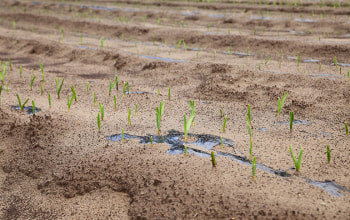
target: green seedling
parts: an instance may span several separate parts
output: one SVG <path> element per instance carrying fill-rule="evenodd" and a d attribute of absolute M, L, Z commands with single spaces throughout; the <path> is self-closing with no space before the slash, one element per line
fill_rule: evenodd
<path fill-rule="evenodd" d="M 115 76 L 116 88 L 117 92 L 119 88 L 118 86 L 118 82 L 117 69 L 115 69 Z"/>
<path fill-rule="evenodd" d="M 156 119 L 158 131 L 158 134 L 162 133 L 161 132 L 161 112 L 159 108 L 157 106 L 156 111 Z"/>
<path fill-rule="evenodd" d="M 249 54 L 249 52 L 250 48 L 248 47 L 246 51 L 247 57 Z"/>
<path fill-rule="evenodd" d="M 72 98 L 73 96 L 74 98 L 74 99 L 77 103 L 77 97 L 75 88 L 72 86 L 70 86 L 71 90 L 73 94 Z"/>
<path fill-rule="evenodd" d="M 230 46 L 228 52 L 231 57 L 232 54 L 232 48 L 230 44 Z"/>
<path fill-rule="evenodd" d="M 34 75 L 31 80 L 30 87 L 30 91 L 32 91 L 32 87 L 35 79 L 36 77 L 36 75 Z"/>
<path fill-rule="evenodd" d="M 0 85 L 0 106 L 1 104 L 1 99 L 2 87 L 4 85 Z"/>
<path fill-rule="evenodd" d="M 342 67 L 340 65 L 340 76 L 342 73 Z"/>
<path fill-rule="evenodd" d="M 125 98 L 125 91 L 126 93 L 125 89 L 126 85 L 124 81 L 123 86 L 123 98 Z"/>
<path fill-rule="evenodd" d="M 9 59 L 9 65 L 11 72 L 13 69 L 11 59 Z"/>
<path fill-rule="evenodd" d="M 101 114 L 101 118 L 103 122 L 104 119 L 104 107 L 99 101 L 99 107 Z"/>
<path fill-rule="evenodd" d="M 68 113 L 73 102 L 74 96 L 73 94 L 71 98 L 69 98 L 69 95 L 67 95 L 67 100 L 68 98 L 67 103 L 68 109 Z"/>
<path fill-rule="evenodd" d="M 135 109 L 135 116 L 137 116 L 138 112 L 138 106 L 136 102 Z"/>
<path fill-rule="evenodd" d="M 290 113 L 290 132 L 292 132 L 293 125 L 294 119 L 294 113 L 292 110 Z"/>
<path fill-rule="evenodd" d="M 88 96 L 89 88 L 89 82 L 87 82 L 86 87 L 86 92 Z"/>
<path fill-rule="evenodd" d="M 267 65 L 271 58 L 271 56 L 269 56 L 265 62 L 265 65 Z"/>
<path fill-rule="evenodd" d="M 127 92 L 129 94 L 130 94 L 129 85 L 128 81 L 126 84 Z"/>
<path fill-rule="evenodd" d="M 349 80 L 350 78 L 350 71 L 348 71 L 347 74 L 347 80 Z"/>
<path fill-rule="evenodd" d="M 216 167 L 216 162 L 215 155 L 213 151 L 211 151 L 212 163 L 213 167 Z"/>
<path fill-rule="evenodd" d="M 61 28 L 61 40 L 65 39 L 64 38 L 64 28 Z"/>
<path fill-rule="evenodd" d="M 35 103 L 33 99 L 32 101 L 32 111 L 34 116 L 36 111 L 35 108 Z"/>
<path fill-rule="evenodd" d="M 171 100 L 171 90 L 169 85 L 168 94 L 168 99 Z"/>
<path fill-rule="evenodd" d="M 215 62 L 216 54 L 216 50 L 214 50 L 213 53 L 213 59 Z"/>
<path fill-rule="evenodd" d="M 151 145 L 152 147 L 153 145 L 153 136 L 150 137 Z"/>
<path fill-rule="evenodd" d="M 248 130 L 250 137 L 251 140 L 252 138 L 252 134 L 251 127 L 248 116 L 246 114 L 246 118 Z"/>
<path fill-rule="evenodd" d="M 187 46 L 185 42 L 185 40 L 183 40 L 183 43 L 185 51 L 187 50 Z"/>
<path fill-rule="evenodd" d="M 43 84 L 41 84 L 41 89 L 40 87 L 41 95 L 43 95 Z"/>
<path fill-rule="evenodd" d="M 124 40 L 124 33 L 122 33 L 121 38 L 123 42 Z"/>
<path fill-rule="evenodd" d="M 63 85 L 64 79 L 63 77 L 60 85 L 59 81 L 61 81 L 57 78 L 55 79 L 56 81 L 57 95 L 58 100 L 60 97 L 60 93 Z"/>
<path fill-rule="evenodd" d="M 221 107 L 220 110 L 220 117 L 223 117 L 223 113 Z"/>
<path fill-rule="evenodd" d="M 327 160 L 329 164 L 331 160 L 331 152 L 328 144 L 327 146 Z"/>
<path fill-rule="evenodd" d="M 259 67 L 258 68 L 260 72 L 261 70 L 261 64 L 259 62 Z"/>
<path fill-rule="evenodd" d="M 100 47 L 102 51 L 104 45 L 105 39 L 101 39 L 101 42 Z"/>
<path fill-rule="evenodd" d="M 128 116 L 128 125 L 131 125 L 131 119 L 130 121 L 131 115 L 131 110 L 129 107 Z"/>
<path fill-rule="evenodd" d="M 158 93 L 159 98 L 161 95 L 159 88 L 158 91 L 157 90 Z"/>
<path fill-rule="evenodd" d="M 164 110 L 165 102 L 163 99 L 163 102 L 160 102 L 160 107 L 159 107 L 161 120 L 163 118 Z"/>
<path fill-rule="evenodd" d="M 227 120 L 227 114 L 224 119 L 223 129 L 223 133 L 225 133 L 226 124 Z"/>
<path fill-rule="evenodd" d="M 49 104 L 49 108 L 51 108 L 51 97 L 49 92 L 48 94 L 48 98 Z"/>
<path fill-rule="evenodd" d="M 252 154 L 253 142 L 252 137 L 250 140 L 250 144 L 249 155 L 250 160 L 252 158 Z"/>
<path fill-rule="evenodd" d="M 256 166 L 256 157 L 253 158 L 252 167 L 252 180 L 255 181 Z"/>
<path fill-rule="evenodd" d="M 300 61 L 300 55 L 301 54 L 297 53 L 297 67 L 299 67 Z"/>
<path fill-rule="evenodd" d="M 185 156 L 188 156 L 187 147 L 188 146 L 184 146 L 185 150 L 184 151 Z"/>
<path fill-rule="evenodd" d="M 9 90 L 8 83 L 5 84 L 6 88 L 7 94 L 9 94 Z"/>
<path fill-rule="evenodd" d="M 111 80 L 110 82 L 109 87 L 109 93 L 108 93 L 110 97 L 113 87 L 114 88 L 116 85 L 117 81 L 114 81 L 113 84 Z"/>
<path fill-rule="evenodd" d="M 195 115 L 195 111 L 192 112 L 191 110 L 191 114 L 189 119 L 188 120 L 187 122 L 186 117 L 186 113 L 184 116 L 184 140 L 187 141 L 188 132 L 190 128 L 193 121 Z"/>
<path fill-rule="evenodd" d="M 179 40 L 177 46 L 174 48 L 177 49 L 180 47 L 182 40 Z"/>
<path fill-rule="evenodd" d="M 21 105 L 21 101 L 20 98 L 18 94 L 16 94 L 17 98 L 20 108 L 20 110 L 24 110 L 23 109 L 25 105 L 29 100 L 29 98 L 27 98 L 25 102 L 22 104 Z"/>
<path fill-rule="evenodd" d="M 20 66 L 20 78 L 22 78 L 22 74 L 23 70 L 22 71 L 22 66 Z"/>
<path fill-rule="evenodd" d="M 100 114 L 98 111 L 97 119 L 97 123 L 99 131 L 100 133 L 101 131 L 101 121 Z M 123 135 L 122 136 L 123 138 Z"/>
<path fill-rule="evenodd" d="M 319 66 L 319 72 L 321 72 L 321 69 L 322 65 L 320 61 Z"/>
<path fill-rule="evenodd" d="M 43 65 L 39 62 L 40 70 L 41 68 L 42 78 L 42 82 L 45 83 L 44 70 L 44 69 Z"/>
<path fill-rule="evenodd" d="M 117 109 L 117 105 L 116 96 L 114 94 L 114 104 L 115 112 Z"/>
<path fill-rule="evenodd" d="M 251 109 L 249 103 L 247 107 L 248 111 L 247 114 L 249 121 L 250 126 L 252 122 L 251 113 Z"/>
<path fill-rule="evenodd" d="M 289 149 L 293 160 L 297 171 L 299 172 L 300 171 L 301 161 L 302 156 L 303 152 L 303 148 L 301 148 L 298 159 L 298 162 L 296 159 L 293 152 L 292 145 L 290 145 L 290 149 Z"/>
<path fill-rule="evenodd" d="M 121 132 L 122 137 L 122 141 L 124 141 L 124 129 L 122 127 L 122 134 Z"/>
<path fill-rule="evenodd" d="M 286 98 L 288 94 L 288 92 L 286 92 L 283 97 L 281 101 L 281 99 L 282 98 L 278 97 L 278 107 L 277 116 L 278 118 L 281 110 L 281 108 L 282 108 Z"/>
<path fill-rule="evenodd" d="M 193 113 L 193 116 L 195 112 L 194 107 L 195 101 L 194 100 L 192 101 L 190 100 L 191 116 Z M 194 120 L 193 118 L 192 125 L 193 127 L 194 125 Z"/>
<path fill-rule="evenodd" d="M 96 106 L 96 92 L 94 92 L 94 106 Z"/>
<path fill-rule="evenodd" d="M 346 135 L 349 135 L 348 123 L 345 123 L 345 127 Z"/>
<path fill-rule="evenodd" d="M 14 31 L 16 28 L 16 23 L 13 19 L 12 26 Z"/>
<path fill-rule="evenodd" d="M 335 55 L 334 57 L 334 64 L 336 67 L 337 70 L 338 64 L 337 59 Z"/>

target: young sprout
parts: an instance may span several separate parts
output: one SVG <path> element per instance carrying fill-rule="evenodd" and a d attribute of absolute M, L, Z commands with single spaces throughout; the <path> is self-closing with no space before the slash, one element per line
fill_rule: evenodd
<path fill-rule="evenodd" d="M 116 88 L 117 92 L 119 88 L 118 86 L 118 82 L 117 69 L 115 69 L 115 78 Z"/>
<path fill-rule="evenodd" d="M 247 57 L 249 54 L 249 50 L 250 48 L 248 46 L 246 51 Z"/>
<path fill-rule="evenodd" d="M 294 112 L 292 111 L 290 111 L 290 132 L 292 132 L 293 125 L 294 119 Z"/>
<path fill-rule="evenodd" d="M 45 83 L 44 70 L 44 69 L 43 65 L 39 62 L 40 70 L 41 68 L 42 78 L 42 82 Z"/>
<path fill-rule="evenodd" d="M 224 119 L 223 129 L 223 133 L 225 133 L 226 124 L 227 120 L 227 114 Z"/>
<path fill-rule="evenodd" d="M 249 103 L 247 107 L 248 111 L 248 114 L 247 114 L 249 122 L 250 126 L 252 121 L 251 114 L 251 109 Z"/>
<path fill-rule="evenodd" d="M 214 50 L 213 53 L 213 59 L 215 62 L 216 54 L 216 50 Z"/>
<path fill-rule="evenodd" d="M 94 106 L 96 106 L 96 92 L 94 92 Z"/>
<path fill-rule="evenodd" d="M 124 141 L 124 129 L 122 127 L 122 134 L 121 132 L 122 137 L 122 141 Z"/>
<path fill-rule="evenodd" d="M 348 123 L 345 123 L 345 127 L 346 135 L 349 135 Z"/>
<path fill-rule="evenodd" d="M 223 140 L 221 136 L 220 139 L 221 149 L 223 149 Z"/>
<path fill-rule="evenodd" d="M 348 71 L 347 74 L 347 80 L 349 80 L 350 78 L 350 71 Z"/>
<path fill-rule="evenodd" d="M 115 87 L 117 82 L 115 81 L 114 80 L 113 84 L 111 80 L 109 86 L 109 93 L 108 94 L 110 97 L 112 89 Z"/>
<path fill-rule="evenodd" d="M 100 47 L 102 51 L 104 45 L 105 39 L 101 39 L 101 42 Z"/>
<path fill-rule="evenodd" d="M 232 54 L 232 46 L 230 45 L 228 52 L 231 57 Z"/>
<path fill-rule="evenodd" d="M 185 156 L 188 156 L 187 147 L 188 146 L 184 146 L 184 150 L 185 148 L 184 152 Z"/>
<path fill-rule="evenodd" d="M 249 155 L 250 160 L 252 158 L 252 154 L 253 142 L 252 137 L 250 140 L 250 144 Z"/>
<path fill-rule="evenodd" d="M 168 94 L 168 99 L 171 100 L 171 92 L 170 87 L 169 85 Z"/>
<path fill-rule="evenodd" d="M 124 40 L 124 33 L 122 33 L 121 38 L 123 42 Z"/>
<path fill-rule="evenodd" d="M 12 65 L 11 59 L 9 59 L 9 65 L 11 72 L 13 70 Z"/>
<path fill-rule="evenodd" d="M 266 66 L 271 58 L 271 56 L 269 56 L 265 62 L 265 64 Z"/>
<path fill-rule="evenodd" d="M 103 122 L 104 119 L 104 107 L 99 101 L 99 106 L 101 114 L 101 118 Z"/>
<path fill-rule="evenodd" d="M 99 131 L 100 133 L 101 129 L 101 123 L 100 114 L 98 111 L 97 119 L 97 123 Z M 122 136 L 123 138 L 123 135 Z"/>
<path fill-rule="evenodd" d="M 71 90 L 73 94 L 72 98 L 73 96 L 74 98 L 74 99 L 77 103 L 77 98 L 76 91 L 74 86 L 70 86 Z"/>
<path fill-rule="evenodd" d="M 127 92 L 129 94 L 130 94 L 129 85 L 128 81 L 126 84 Z"/>
<path fill-rule="evenodd" d="M 180 47 L 182 40 L 179 40 L 177 46 L 174 48 L 177 49 Z"/>
<path fill-rule="evenodd" d="M 128 125 L 131 125 L 130 116 L 131 118 L 131 109 L 129 107 L 128 116 Z"/>
<path fill-rule="evenodd" d="M 248 116 L 246 114 L 246 118 L 248 130 L 250 137 L 251 140 L 252 138 L 252 134 L 251 127 Z"/>
<path fill-rule="evenodd" d="M 123 98 L 125 98 L 125 91 L 126 93 L 125 88 L 126 85 L 124 81 L 123 86 Z"/>
<path fill-rule="evenodd" d="M 73 94 L 70 100 L 69 95 L 67 95 L 68 101 L 67 103 L 68 107 L 68 113 L 69 111 L 71 106 L 74 98 L 74 96 Z"/>
<path fill-rule="evenodd" d="M 334 64 L 336 67 L 337 70 L 338 64 L 337 59 L 335 55 L 334 57 Z"/>
<path fill-rule="evenodd" d="M 319 66 L 319 72 L 321 72 L 321 69 L 322 65 L 320 61 Z"/>
<path fill-rule="evenodd" d="M 36 75 L 34 75 L 31 80 L 30 87 L 31 92 L 32 91 L 32 87 L 35 79 L 36 77 Z"/>
<path fill-rule="evenodd" d="M 153 145 L 153 136 L 150 137 L 151 145 L 152 147 Z"/>
<path fill-rule="evenodd" d="M 223 113 L 221 107 L 220 110 L 220 117 L 223 117 Z"/>
<path fill-rule="evenodd" d="M 255 181 L 256 166 L 256 157 L 253 158 L 252 167 L 252 180 Z"/>
<path fill-rule="evenodd" d="M 340 76 L 342 72 L 342 67 L 340 65 Z"/>
<path fill-rule="evenodd" d="M 60 97 L 60 93 L 63 85 L 64 79 L 63 77 L 60 85 L 59 83 L 59 79 L 57 78 L 56 77 L 56 82 L 57 94 L 58 100 Z"/>
<path fill-rule="evenodd" d="M 49 104 L 49 108 L 51 108 L 51 97 L 49 92 L 48 94 L 48 98 Z"/>
<path fill-rule="evenodd" d="M 9 90 L 8 83 L 6 83 L 5 87 L 6 85 L 6 89 L 8 95 L 9 94 Z"/>
<path fill-rule="evenodd" d="M 40 87 L 41 95 L 43 95 L 43 84 L 41 84 L 41 89 Z"/>
<path fill-rule="evenodd" d="M 259 71 L 261 71 L 261 64 L 259 62 Z"/>
<path fill-rule="evenodd" d="M 86 87 L 86 92 L 88 96 L 89 88 L 89 82 L 87 82 Z"/>
<path fill-rule="evenodd" d="M 0 85 L 0 106 L 1 104 L 1 95 L 2 89 L 2 85 Z"/>
<path fill-rule="evenodd" d="M 135 109 L 135 116 L 137 116 L 138 112 L 138 106 L 136 102 Z"/>
<path fill-rule="evenodd" d="M 65 39 L 64 38 L 64 28 L 61 28 L 61 40 Z"/>
<path fill-rule="evenodd" d="M 161 132 L 161 128 L 160 130 L 161 126 L 161 113 L 159 108 L 157 106 L 156 111 L 156 119 L 158 131 L 158 134 L 162 133 Z"/>
<path fill-rule="evenodd" d="M 33 99 L 32 101 L 32 108 L 33 116 L 35 115 L 36 109 L 35 111 L 36 107 L 35 109 L 35 103 Z"/>
<path fill-rule="evenodd" d="M 29 100 L 29 98 L 27 98 L 25 102 L 22 104 L 21 105 L 21 101 L 20 98 L 18 94 L 16 94 L 20 109 L 20 110 L 24 110 L 23 109 L 25 105 Z"/>
<path fill-rule="evenodd" d="M 158 95 L 160 98 L 161 94 L 159 88 L 158 91 Z"/>
<path fill-rule="evenodd" d="M 213 151 L 211 151 L 212 163 L 213 167 L 216 167 L 216 162 L 215 155 Z"/>
<path fill-rule="evenodd" d="M 290 145 L 290 152 L 295 165 L 297 171 L 300 171 L 301 160 L 303 152 L 303 148 L 301 148 L 298 159 L 298 162 L 296 159 L 293 152 L 292 145 Z"/>
<path fill-rule="evenodd" d="M 189 119 L 188 120 L 187 122 L 186 117 L 186 113 L 184 116 L 184 140 L 187 141 L 187 139 L 188 131 L 191 125 L 195 115 L 195 111 L 192 112 L 191 110 L 191 114 Z"/>
<path fill-rule="evenodd" d="M 288 92 L 286 92 L 283 97 L 281 101 L 281 99 L 282 98 L 278 97 L 278 106 L 277 117 L 279 117 L 280 112 L 283 105 L 287 96 Z"/>
<path fill-rule="evenodd" d="M 300 59 L 300 55 L 301 54 L 297 53 L 297 67 L 299 67 Z"/>
<path fill-rule="evenodd" d="M 331 160 L 331 152 L 328 144 L 327 146 L 327 160 L 329 164 Z"/>
<path fill-rule="evenodd" d="M 114 102 L 115 112 L 117 109 L 117 105 L 116 96 L 114 94 Z"/>

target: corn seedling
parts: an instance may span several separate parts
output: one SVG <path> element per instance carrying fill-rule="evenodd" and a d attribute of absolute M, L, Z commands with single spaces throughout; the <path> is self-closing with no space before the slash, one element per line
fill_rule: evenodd
<path fill-rule="evenodd" d="M 39 62 L 40 70 L 41 68 L 42 78 L 42 82 L 45 83 L 44 70 L 44 69 L 43 65 Z"/>
<path fill-rule="evenodd" d="M 349 80 L 350 78 L 350 71 L 348 71 L 347 74 L 347 80 Z"/>
<path fill-rule="evenodd" d="M 123 98 L 125 98 L 125 91 L 126 93 L 125 88 L 126 85 L 124 81 L 123 86 Z"/>
<path fill-rule="evenodd" d="M 8 83 L 6 83 L 5 87 L 6 85 L 6 89 L 8 95 L 9 94 L 9 90 Z"/>
<path fill-rule="evenodd" d="M 104 119 L 104 107 L 99 101 L 99 107 L 101 114 L 101 118 L 103 122 Z"/>
<path fill-rule="evenodd" d="M 13 69 L 11 59 L 9 59 L 9 67 L 12 72 Z"/>
<path fill-rule="evenodd" d="M 158 134 L 162 133 L 161 132 L 161 113 L 159 108 L 157 106 L 156 111 L 156 119 L 158 131 Z"/>
<path fill-rule="evenodd" d="M 168 99 L 171 100 L 171 90 L 169 85 L 168 94 Z"/>
<path fill-rule="evenodd" d="M 269 56 L 265 62 L 265 64 L 266 66 L 271 58 L 271 56 Z"/>
<path fill-rule="evenodd" d="M 250 50 L 249 46 L 246 51 L 247 57 L 249 54 L 249 48 Z"/>
<path fill-rule="evenodd" d="M 89 82 L 87 82 L 86 88 L 86 92 L 88 96 L 89 88 Z"/>
<path fill-rule="evenodd" d="M 286 92 L 283 97 L 281 101 L 281 99 L 282 98 L 278 97 L 278 106 L 277 117 L 279 117 L 280 112 L 283 105 L 287 96 L 288 92 Z"/>
<path fill-rule="evenodd" d="M 36 75 L 34 75 L 31 80 L 30 87 L 31 92 L 32 91 L 32 87 L 35 79 L 36 77 Z"/>
<path fill-rule="evenodd" d="M 129 107 L 128 116 L 128 125 L 131 125 L 130 116 L 131 118 L 131 109 Z"/>
<path fill-rule="evenodd" d="M 251 114 L 251 109 L 249 103 L 247 107 L 248 111 L 247 114 L 249 122 L 250 126 L 252 121 Z"/>
<path fill-rule="evenodd" d="M 128 81 L 126 84 L 127 92 L 129 94 L 130 94 L 129 85 Z"/>
<path fill-rule="evenodd" d="M 33 99 L 32 101 L 32 111 L 34 116 L 36 111 L 35 108 L 35 103 Z"/>
<path fill-rule="evenodd" d="M 29 100 L 29 98 L 27 98 L 25 102 L 22 104 L 20 98 L 18 94 L 16 94 L 20 109 L 20 110 L 24 110 L 23 109 L 25 105 Z"/>
<path fill-rule="evenodd" d="M 215 155 L 213 151 L 211 151 L 212 163 L 213 167 L 216 167 L 216 162 Z"/>
<path fill-rule="evenodd" d="M 300 55 L 301 54 L 297 53 L 297 67 L 299 67 L 300 59 Z"/>
<path fill-rule="evenodd" d="M 100 133 L 101 130 L 101 121 L 100 114 L 98 111 L 97 119 L 97 123 L 99 131 Z"/>
<path fill-rule="evenodd" d="M 179 48 L 181 44 L 182 40 L 179 40 L 175 48 L 175 50 Z"/>
<path fill-rule="evenodd" d="M 67 95 L 67 100 L 68 98 L 67 103 L 68 109 L 68 113 L 73 102 L 74 96 L 73 94 L 71 98 L 69 98 L 69 95 Z"/>
<path fill-rule="evenodd" d="M 213 53 L 213 59 L 215 62 L 216 54 L 216 50 L 214 50 Z"/>
<path fill-rule="evenodd" d="M 74 99 L 77 103 L 77 98 L 76 91 L 74 87 L 75 86 L 70 86 L 71 90 L 73 94 L 72 98 L 73 96 L 74 98 Z"/>
<path fill-rule="evenodd" d="M 188 120 L 187 122 L 186 117 L 186 113 L 184 116 L 184 134 L 185 132 L 184 137 L 185 141 L 187 141 L 187 137 L 189 128 L 190 128 L 193 121 L 195 115 L 195 111 L 192 112 L 191 110 L 191 114 L 189 119 Z"/>
<path fill-rule="evenodd" d="M 250 140 L 250 144 L 249 155 L 250 160 L 252 158 L 252 154 L 253 142 L 252 137 Z"/>
<path fill-rule="evenodd" d="M 135 116 L 137 116 L 138 112 L 138 106 L 136 102 L 135 109 Z"/>
<path fill-rule="evenodd" d="M 298 162 L 296 159 L 293 152 L 292 145 L 290 145 L 290 149 L 289 149 L 293 160 L 297 171 L 300 171 L 301 161 L 302 156 L 303 152 L 303 148 L 301 148 L 298 159 Z"/>
<path fill-rule="evenodd" d="M 223 133 L 225 133 L 226 124 L 227 120 L 227 114 L 224 119 L 223 129 Z"/>
<path fill-rule="evenodd" d="M 22 66 L 20 66 L 20 78 L 22 78 L 22 74 L 23 70 L 22 71 Z"/>
<path fill-rule="evenodd" d="M 59 80 L 58 78 L 54 79 L 56 80 L 57 95 L 58 100 L 60 97 L 60 93 L 63 85 L 64 79 L 63 77 L 60 85 Z"/>
<path fill-rule="evenodd" d="M 41 89 L 40 87 L 41 95 L 43 95 L 43 84 L 41 84 Z"/>
<path fill-rule="evenodd" d="M 48 94 L 48 98 L 49 104 L 49 108 L 51 108 L 51 97 L 49 92 Z"/>
<path fill-rule="evenodd" d="M 122 141 L 124 141 L 124 129 L 122 127 L 122 134 L 121 132 L 122 137 Z"/>
<path fill-rule="evenodd" d="M 109 86 L 109 93 L 108 93 L 110 97 L 112 89 L 116 86 L 117 81 L 114 81 L 113 84 L 111 80 Z"/>
<path fill-rule="evenodd" d="M 340 65 L 340 76 L 342 72 L 342 67 Z"/>
<path fill-rule="evenodd" d="M 232 48 L 230 44 L 230 46 L 228 52 L 231 57 L 232 54 Z"/>
<path fill-rule="evenodd" d="M 0 106 L 1 104 L 1 95 L 2 89 L 2 85 L 0 85 Z"/>
<path fill-rule="evenodd" d="M 221 107 L 220 110 L 220 117 L 223 117 L 223 113 Z"/>
<path fill-rule="evenodd" d="M 345 123 L 345 127 L 346 135 L 349 135 L 348 123 Z"/>
<path fill-rule="evenodd" d="M 255 181 L 256 166 L 256 157 L 253 158 L 252 167 L 252 180 Z"/>
<path fill-rule="evenodd" d="M 329 164 L 331 160 L 331 152 L 328 144 L 327 146 L 327 160 Z"/>
<path fill-rule="evenodd" d="M 96 106 L 96 92 L 94 92 L 94 106 Z"/>
<path fill-rule="evenodd" d="M 261 70 L 261 64 L 259 62 L 259 67 L 258 68 L 260 72 Z"/>
<path fill-rule="evenodd" d="M 320 61 L 319 66 L 319 73 L 321 70 L 322 65 Z"/>
<path fill-rule="evenodd" d="M 158 91 L 158 95 L 160 98 L 161 94 L 159 88 Z"/>
<path fill-rule="evenodd" d="M 335 55 L 334 57 L 334 64 L 336 67 L 337 70 L 338 64 L 337 59 Z"/>
<path fill-rule="evenodd" d="M 151 145 L 152 147 L 153 145 L 153 136 L 150 137 Z"/>
<path fill-rule="evenodd" d="M 188 146 L 184 146 L 184 150 L 185 148 L 184 152 L 185 156 L 188 156 L 187 147 Z"/>
<path fill-rule="evenodd" d="M 102 51 L 104 45 L 105 39 L 101 39 L 100 47 Z"/>
<path fill-rule="evenodd" d="M 294 112 L 292 111 L 290 111 L 290 132 L 292 132 L 293 125 L 294 119 Z"/>
<path fill-rule="evenodd" d="M 118 86 L 118 82 L 117 69 L 115 69 L 115 76 L 116 88 L 117 92 L 119 88 Z"/>
<path fill-rule="evenodd" d="M 64 28 L 61 28 L 61 40 L 65 39 L 64 38 Z"/>

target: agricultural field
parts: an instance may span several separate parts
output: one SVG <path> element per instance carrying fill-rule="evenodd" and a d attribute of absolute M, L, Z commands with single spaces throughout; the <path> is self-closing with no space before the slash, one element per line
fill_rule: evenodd
<path fill-rule="evenodd" d="M 315 0 L 189 0 L 185 1 L 129 0 L 61 0 L 25 1 L 1 0 L 0 6 L 0 219 L 350 219 L 350 138 L 348 126 L 350 119 L 350 5 L 347 1 Z"/>

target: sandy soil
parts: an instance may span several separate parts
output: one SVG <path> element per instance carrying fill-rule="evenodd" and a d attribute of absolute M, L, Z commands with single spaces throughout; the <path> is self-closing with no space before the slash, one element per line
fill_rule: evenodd
<path fill-rule="evenodd" d="M 350 219 L 350 182 L 350 137 L 345 134 L 345 123 L 350 121 L 350 81 L 346 78 L 350 67 L 350 38 L 349 7 L 344 2 L 339 8 L 330 1 L 321 4 L 302 0 L 297 7 L 285 0 L 275 5 L 248 1 L 205 3 L 174 1 L 55 1 L 15 1 L 5 0 L 0 2 L 0 49 L 1 71 L 6 62 L 7 74 L 2 85 L 0 112 L 0 219 L 258 219 Z M 183 132 L 183 114 L 190 114 L 190 100 L 195 100 L 196 118 L 189 132 L 194 136 L 203 134 L 232 140 L 233 145 L 214 146 L 211 150 L 188 142 L 189 155 L 171 155 L 168 150 L 172 147 L 165 143 L 142 143 L 136 138 L 119 141 L 110 141 L 109 136 L 122 133 L 143 137 L 157 136 L 156 109 L 164 99 L 165 107 L 160 134 L 165 137 L 172 130 Z M 253 155 L 260 167 L 286 171 L 287 178 L 257 168 L 256 181 L 252 181 L 252 169 L 249 158 L 250 140 L 245 117 L 248 103 L 252 110 Z M 34 116 L 11 107 L 18 104 L 16 94 L 31 107 L 32 99 L 40 110 Z M 309 180 L 335 183 L 344 188 L 332 194 L 321 188 L 310 184 Z M 304 149 L 300 172 L 296 171 L 288 149 L 292 143 L 295 154 Z M 100 133 L 97 126 L 98 102 L 105 106 L 105 118 L 102 122 Z M 281 113 L 277 118 L 277 98 L 282 96 L 289 92 Z M 67 96 L 72 97 L 71 85 L 76 88 L 77 98 L 68 112 Z M 109 82 L 115 80 L 115 73 L 119 78 L 118 88 L 108 94 Z M 296 122 L 291 133 L 289 127 L 289 111 L 294 111 Z M 64 81 L 60 99 L 56 93 L 56 78 Z M 122 95 L 123 82 L 129 82 L 131 92 L 144 92 Z M 227 117 L 226 132 L 222 131 L 224 118 L 220 116 L 220 108 Z M 327 163 L 326 145 L 331 148 L 331 162 Z M 213 168 L 210 151 L 215 152 L 217 165 Z M 223 151 L 235 156 L 236 160 L 221 155 Z M 37 75 L 31 91 L 30 84 L 33 75 Z M 127 124 L 129 108 L 131 112 L 131 125 Z M 44 65 L 44 83 L 39 62 Z M 193 153 L 193 149 L 201 152 L 203 157 Z M 334 66 L 334 56 L 340 65 Z M 114 95 L 117 101 L 117 110 L 114 106 Z M 167 98 L 170 85 L 171 99 Z M 49 108 L 48 92 L 52 103 Z M 136 103 L 139 111 L 135 116 Z M 300 54 L 299 66 L 296 58 Z M 85 87 L 89 81 L 89 92 Z"/>

